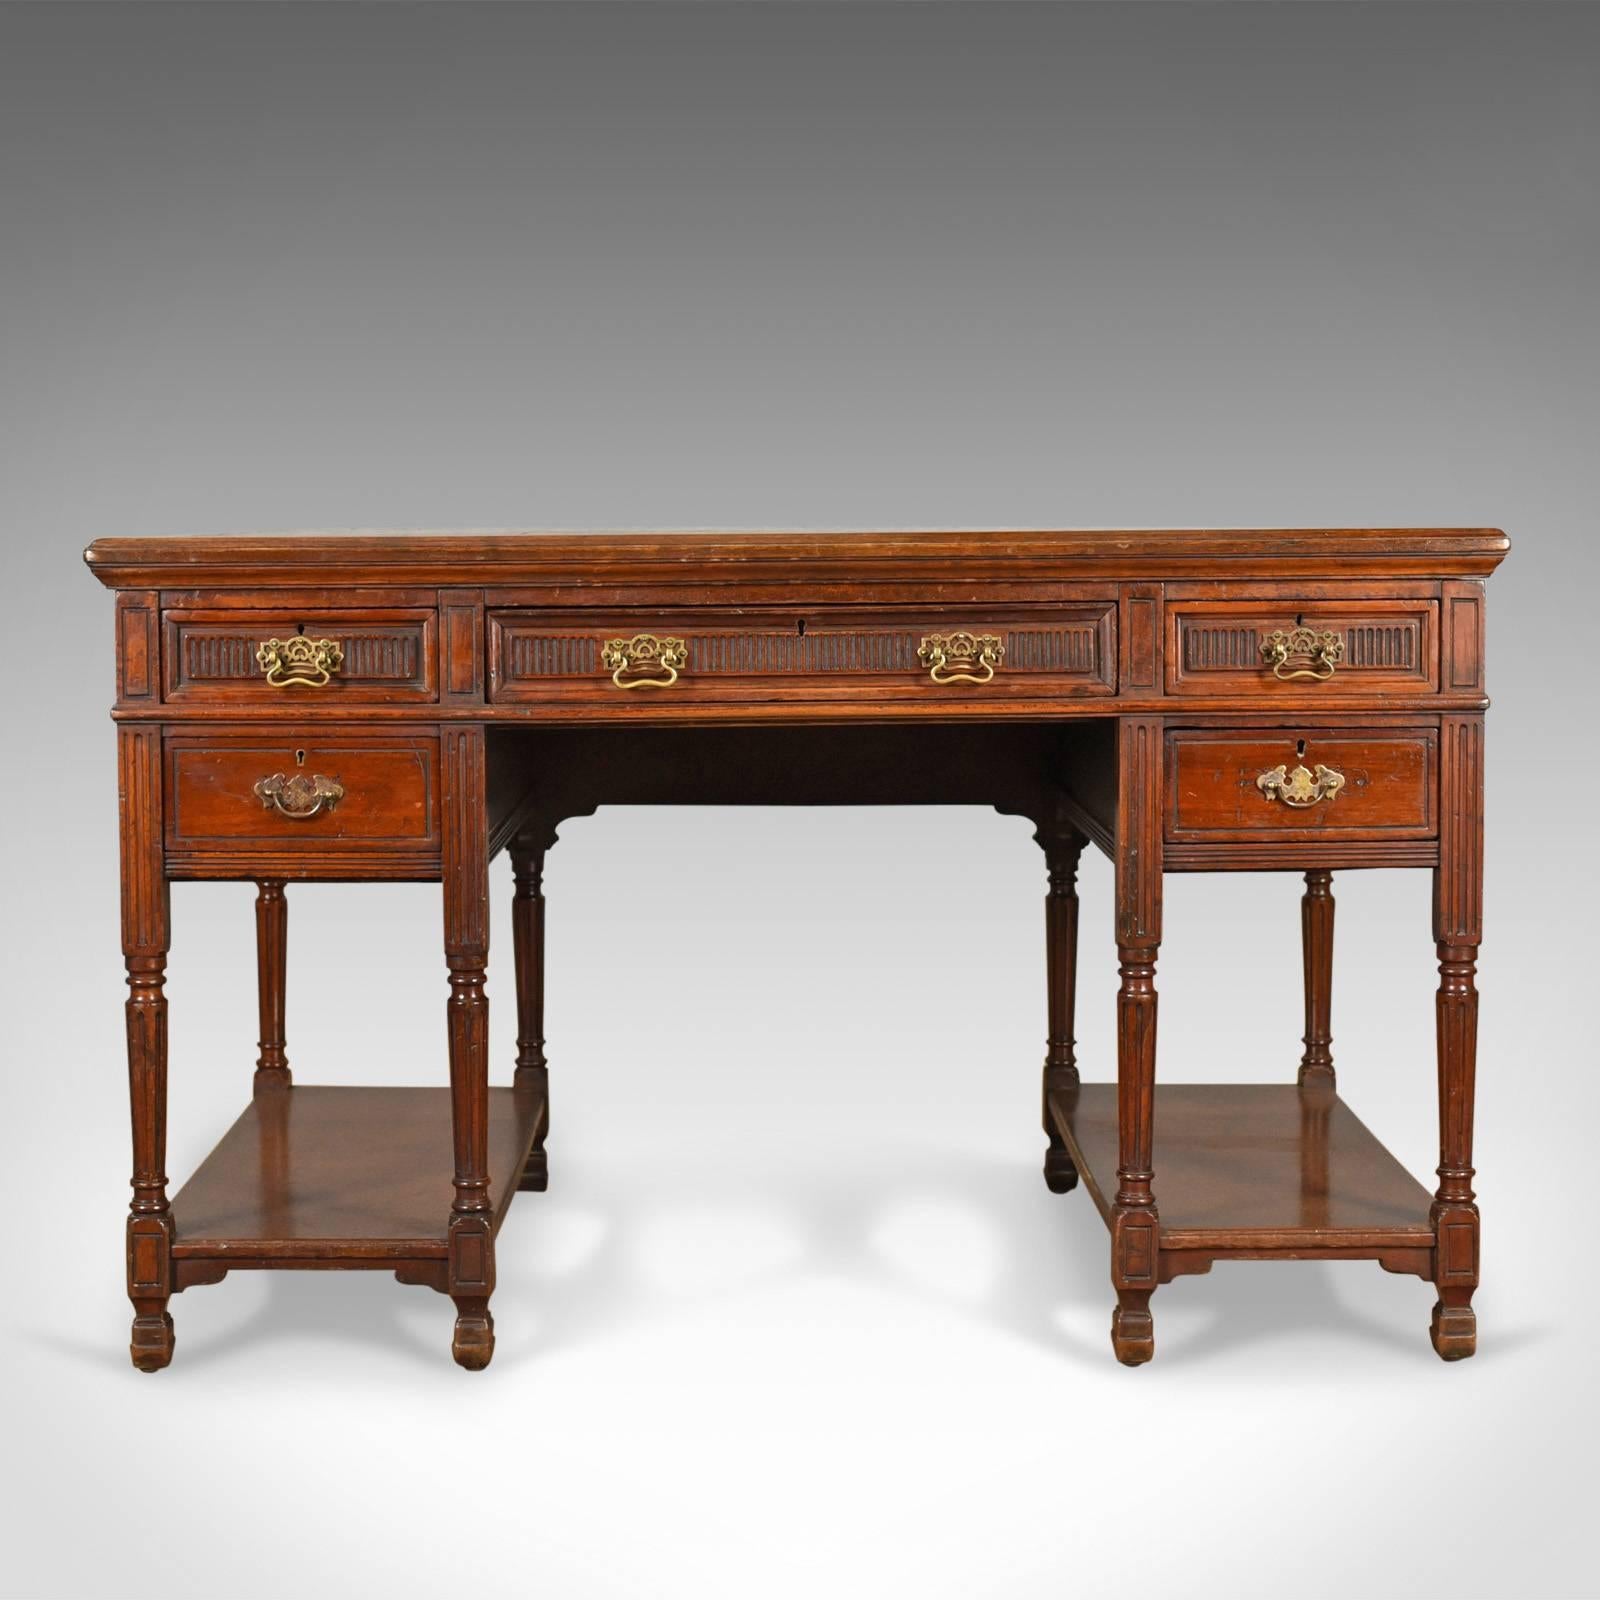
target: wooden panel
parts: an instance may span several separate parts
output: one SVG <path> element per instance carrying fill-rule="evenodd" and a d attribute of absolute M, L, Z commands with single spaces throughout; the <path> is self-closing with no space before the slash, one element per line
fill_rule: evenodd
<path fill-rule="evenodd" d="M 1167 602 L 1166 681 L 1169 694 L 1218 695 L 1248 692 L 1321 700 L 1386 692 L 1424 693 L 1438 687 L 1437 603 L 1430 599 L 1354 598 L 1309 598 L 1290 589 L 1246 599 L 1217 600 L 1171 599 Z M 1301 626 L 1338 633 L 1344 643 L 1344 655 L 1326 681 L 1278 677 L 1260 655 L 1268 634 Z"/>
<path fill-rule="evenodd" d="M 307 613 L 288 611 L 244 612 L 222 609 L 168 610 L 165 614 L 165 696 L 168 702 L 249 703 L 273 704 L 295 696 L 287 705 L 321 708 L 340 704 L 428 702 L 436 699 L 435 612 L 410 609 L 374 609 Z M 328 684 L 318 686 L 269 684 L 257 659 L 258 648 L 269 638 L 287 639 L 297 634 L 339 641 L 344 660 Z"/>
<path fill-rule="evenodd" d="M 243 732 L 204 728 L 172 734 L 167 741 L 167 848 L 178 852 L 235 851 L 245 842 L 288 855 L 359 846 L 416 854 L 437 854 L 439 847 L 438 803 L 438 740 L 432 731 L 339 728 L 293 727 Z M 328 777 L 345 791 L 334 804 L 309 817 L 286 816 L 255 792 L 257 782 L 277 774 Z"/>
<path fill-rule="evenodd" d="M 1443 666 L 1441 680 L 1444 690 L 1451 693 L 1481 693 L 1484 687 L 1482 664 L 1484 649 L 1484 595 L 1482 582 L 1461 581 L 1444 584 L 1442 597 L 1443 613 L 1442 642 Z"/>
<path fill-rule="evenodd" d="M 117 643 L 118 697 L 121 702 L 134 704 L 157 701 L 159 692 L 159 643 L 157 594 L 145 591 L 126 591 L 117 595 Z"/>
<path fill-rule="evenodd" d="M 1284 728 L 1267 730 L 1177 730 L 1168 733 L 1166 837 L 1172 841 L 1228 837 L 1235 840 L 1308 839 L 1331 833 L 1345 839 L 1431 838 L 1436 834 L 1437 734 L 1433 729 Z M 1295 808 L 1262 791 L 1257 778 L 1278 767 L 1315 769 L 1321 764 L 1344 776 L 1338 792 L 1309 807 Z"/>
<path fill-rule="evenodd" d="M 447 1088 L 365 1088 L 298 1085 L 255 1098 L 173 1201 L 178 1237 L 175 1258 L 195 1257 L 294 1260 L 392 1256 L 444 1258 L 451 1201 L 452 1147 L 450 1093 Z M 525 1090 L 489 1089 L 489 1173 L 495 1225 L 508 1207 L 543 1112 L 543 1097 Z"/>
<path fill-rule="evenodd" d="M 1431 1241 L 1430 1196 L 1337 1096 L 1321 1085 L 1158 1085 L 1154 1110 L 1155 1188 L 1162 1248 L 1275 1249 L 1285 1254 L 1328 1248 L 1428 1245 Z M 1117 1181 L 1117 1092 L 1112 1084 L 1088 1084 L 1050 1097 L 1050 1111 L 1103 1215 L 1111 1217 Z"/>
<path fill-rule="evenodd" d="M 968 605 L 944 610 L 772 612 L 709 610 L 596 614 L 529 610 L 490 614 L 490 699 L 499 702 L 595 701 L 619 704 L 644 698 L 710 702 L 758 698 L 906 700 L 977 705 L 1015 697 L 1110 695 L 1116 687 L 1115 600 L 1038 607 Z M 671 689 L 619 690 L 600 658 L 606 641 L 641 633 L 685 640 L 687 660 Z M 924 636 L 959 631 L 1000 636 L 1005 651 L 992 683 L 936 685 L 917 657 Z"/>

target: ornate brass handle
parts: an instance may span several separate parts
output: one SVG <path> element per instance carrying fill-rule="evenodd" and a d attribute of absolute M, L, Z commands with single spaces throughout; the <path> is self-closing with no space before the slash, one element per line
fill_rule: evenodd
<path fill-rule="evenodd" d="M 686 665 L 687 641 L 677 637 L 660 637 L 642 632 L 630 639 L 615 638 L 606 642 L 601 649 L 601 665 L 612 670 L 612 682 L 617 688 L 628 689 L 651 686 L 666 687 L 677 681 L 679 669 Z M 644 674 L 624 678 L 626 672 Z"/>
<path fill-rule="evenodd" d="M 331 810 L 344 795 L 344 787 L 334 779 L 320 775 L 306 776 L 299 773 L 290 778 L 280 772 L 260 780 L 253 786 L 265 809 L 272 809 L 293 820 L 309 820 L 325 810 Z"/>
<path fill-rule="evenodd" d="M 991 681 L 1004 654 L 1004 643 L 997 635 L 960 632 L 924 636 L 919 644 L 918 659 L 928 670 L 931 681 L 940 685 L 962 682 L 982 684 Z"/>
<path fill-rule="evenodd" d="M 1274 676 L 1281 679 L 1312 679 L 1324 681 L 1332 677 L 1344 654 L 1345 645 L 1342 635 L 1334 630 L 1316 630 L 1298 624 L 1293 630 L 1275 630 L 1267 635 L 1259 647 L 1263 664 L 1271 668 Z"/>
<path fill-rule="evenodd" d="M 1312 771 L 1300 764 L 1289 770 L 1283 764 L 1259 775 L 1256 781 L 1258 787 L 1269 800 L 1276 799 L 1293 808 L 1304 809 L 1312 807 L 1324 800 L 1332 800 L 1346 782 L 1343 773 L 1318 763 Z"/>
<path fill-rule="evenodd" d="M 269 684 L 279 687 L 295 685 L 318 688 L 327 684 L 343 664 L 342 644 L 332 639 L 311 639 L 300 635 L 285 639 L 271 638 L 261 644 L 255 656 Z"/>

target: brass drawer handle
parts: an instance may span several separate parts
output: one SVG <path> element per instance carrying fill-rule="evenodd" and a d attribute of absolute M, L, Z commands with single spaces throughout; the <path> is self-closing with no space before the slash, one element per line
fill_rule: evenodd
<path fill-rule="evenodd" d="M 275 810 L 293 820 L 308 820 L 335 806 L 345 793 L 343 786 L 334 779 L 320 775 L 287 777 L 281 772 L 260 780 L 253 786 L 265 809 Z"/>
<path fill-rule="evenodd" d="M 602 666 L 612 669 L 612 682 L 617 688 L 630 689 L 653 686 L 666 688 L 677 681 L 679 669 L 686 665 L 687 644 L 682 638 L 640 633 L 629 639 L 616 638 L 606 642 L 601 649 Z M 644 674 L 625 678 L 624 673 Z"/>
<path fill-rule="evenodd" d="M 343 664 L 342 645 L 335 639 L 311 639 L 300 635 L 286 639 L 271 638 L 260 644 L 255 658 L 265 674 L 267 683 L 277 687 L 297 686 L 324 687 Z"/>
<path fill-rule="evenodd" d="M 1311 679 L 1325 681 L 1334 675 L 1337 665 L 1343 658 L 1345 646 L 1343 637 L 1336 630 L 1314 630 L 1302 625 L 1290 630 L 1275 630 L 1266 636 L 1259 649 L 1263 664 L 1271 668 L 1274 676 L 1280 679 Z"/>
<path fill-rule="evenodd" d="M 931 681 L 939 685 L 962 682 L 982 684 L 992 680 L 1004 654 L 1004 644 L 998 636 L 961 631 L 949 634 L 935 634 L 922 637 L 918 651 L 919 662 L 928 669 Z"/>
<path fill-rule="evenodd" d="M 1343 773 L 1318 763 L 1312 772 L 1303 765 L 1297 765 L 1290 771 L 1283 764 L 1259 775 L 1255 783 L 1268 799 L 1276 799 L 1293 808 L 1307 809 L 1325 800 L 1332 800 L 1346 782 Z"/>

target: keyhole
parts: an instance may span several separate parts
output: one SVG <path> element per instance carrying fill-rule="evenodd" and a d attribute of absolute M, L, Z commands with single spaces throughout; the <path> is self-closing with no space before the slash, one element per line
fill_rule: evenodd
<path fill-rule="evenodd" d="M 1306 741 L 1303 739 L 1297 741 L 1296 752 L 1297 759 L 1303 759 L 1306 752 Z"/>
<path fill-rule="evenodd" d="M 306 753 L 304 749 L 296 749 L 295 754 L 296 766 L 301 766 L 305 765 Z"/>

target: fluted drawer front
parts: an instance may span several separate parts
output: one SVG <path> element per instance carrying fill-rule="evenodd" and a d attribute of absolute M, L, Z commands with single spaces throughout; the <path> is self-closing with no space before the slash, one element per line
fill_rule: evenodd
<path fill-rule="evenodd" d="M 1115 690 L 1115 602 L 1109 599 L 1039 608 L 974 606 L 904 613 L 825 612 L 769 614 L 704 610 L 658 613 L 495 612 L 490 615 L 490 695 L 498 703 L 588 701 L 636 706 L 677 700 L 726 702 L 743 698 L 847 699 L 863 694 L 939 702 L 1107 694 Z"/>
<path fill-rule="evenodd" d="M 1292 695 L 1329 699 L 1347 695 L 1431 692 L 1438 688 L 1437 602 L 1432 599 L 1331 599 L 1272 593 L 1250 598 L 1210 599 L 1168 598 L 1166 672 L 1168 693 L 1183 695 Z"/>
<path fill-rule="evenodd" d="M 437 698 L 435 612 L 417 609 L 370 609 L 341 611 L 273 612 L 171 609 L 165 613 L 163 645 L 165 697 L 169 703 L 248 703 L 308 705 L 429 702 Z"/>

